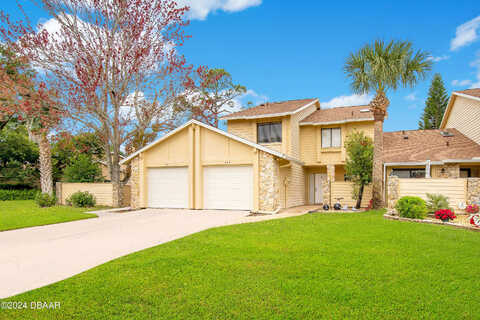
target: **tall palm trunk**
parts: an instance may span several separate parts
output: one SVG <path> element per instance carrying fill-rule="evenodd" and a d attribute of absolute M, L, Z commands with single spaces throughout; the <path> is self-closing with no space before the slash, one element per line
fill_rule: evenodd
<path fill-rule="evenodd" d="M 48 194 L 53 195 L 53 182 L 51 152 L 51 147 L 47 137 L 46 133 L 39 131 L 38 133 L 37 131 L 33 132 L 29 130 L 29 135 L 31 140 L 38 144 L 39 148 L 39 161 L 40 177 L 41 191 Z"/>
<path fill-rule="evenodd" d="M 372 187 L 373 208 L 378 209 L 383 207 L 383 135 L 383 124 L 387 109 L 390 102 L 383 91 L 379 91 L 371 102 L 370 105 L 370 109 L 374 115 L 374 154 L 373 158 Z"/>

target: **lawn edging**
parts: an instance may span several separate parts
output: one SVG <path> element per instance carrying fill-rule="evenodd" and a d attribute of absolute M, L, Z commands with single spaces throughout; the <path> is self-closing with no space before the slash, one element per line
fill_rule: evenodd
<path fill-rule="evenodd" d="M 451 226 L 457 228 L 470 230 L 480 232 L 480 228 L 449 222 L 444 222 L 435 220 L 427 219 L 416 219 L 401 217 L 397 215 L 393 215 L 392 213 L 387 213 L 382 216 L 386 219 L 391 220 L 403 221 L 420 223 L 429 224 L 444 225 Z"/>

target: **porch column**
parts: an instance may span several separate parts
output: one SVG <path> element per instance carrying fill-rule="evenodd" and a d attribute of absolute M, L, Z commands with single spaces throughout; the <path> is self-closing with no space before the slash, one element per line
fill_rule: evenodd
<path fill-rule="evenodd" d="M 425 178 L 431 178 L 431 161 L 429 160 L 427 160 L 426 165 L 426 171 Z"/>
<path fill-rule="evenodd" d="M 327 165 L 327 177 L 330 182 L 334 182 L 335 180 L 335 165 L 331 164 Z"/>

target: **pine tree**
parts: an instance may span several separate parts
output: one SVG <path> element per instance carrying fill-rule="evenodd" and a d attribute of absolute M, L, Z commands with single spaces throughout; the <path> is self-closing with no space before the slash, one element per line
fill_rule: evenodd
<path fill-rule="evenodd" d="M 443 115 L 447 106 L 449 97 L 444 85 L 441 75 L 437 73 L 434 76 L 429 90 L 429 94 L 427 99 L 425 105 L 424 111 L 419 122 L 419 129 L 438 129 L 442 120 Z"/>

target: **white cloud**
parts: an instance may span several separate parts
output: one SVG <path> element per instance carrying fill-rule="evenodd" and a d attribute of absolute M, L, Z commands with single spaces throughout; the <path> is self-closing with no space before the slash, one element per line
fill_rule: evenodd
<path fill-rule="evenodd" d="M 449 59 L 451 57 L 447 55 L 443 55 L 441 56 L 431 56 L 426 59 L 433 61 L 434 62 L 438 62 Z"/>
<path fill-rule="evenodd" d="M 190 7 L 189 18 L 193 19 L 204 20 L 210 13 L 218 11 L 233 12 L 241 11 L 251 7 L 260 5 L 262 2 L 262 0 L 177 0 L 178 4 L 181 6 L 186 5 Z"/>
<path fill-rule="evenodd" d="M 415 94 L 416 93 L 412 93 L 406 96 L 405 97 L 406 100 L 409 101 L 413 101 L 417 100 L 417 98 Z"/>
<path fill-rule="evenodd" d="M 470 44 L 474 42 L 478 39 L 479 35 L 477 32 L 480 27 L 480 16 L 477 17 L 457 27 L 456 32 L 455 38 L 451 40 L 451 51 L 456 50 L 462 47 Z"/>
<path fill-rule="evenodd" d="M 354 94 L 349 96 L 345 95 L 339 96 L 325 102 L 321 102 L 322 109 L 323 108 L 329 108 L 347 106 L 351 106 L 368 105 L 372 99 L 373 97 L 372 95 L 368 94 Z"/>
<path fill-rule="evenodd" d="M 476 81 L 472 83 L 470 88 L 480 88 L 480 51 L 478 51 L 476 57 L 476 59 L 470 63 L 470 67 L 471 66 L 476 69 L 476 80 L 473 81 Z"/>
<path fill-rule="evenodd" d="M 264 95 L 256 93 L 254 90 L 248 89 L 246 93 L 234 99 L 232 105 L 225 108 L 225 112 L 235 112 L 245 108 L 250 103 L 254 106 L 256 106 L 267 101 L 268 101 L 268 97 Z"/>
<path fill-rule="evenodd" d="M 472 84 L 472 81 L 470 80 L 453 80 L 452 83 L 453 86 L 462 87 L 468 86 Z"/>

